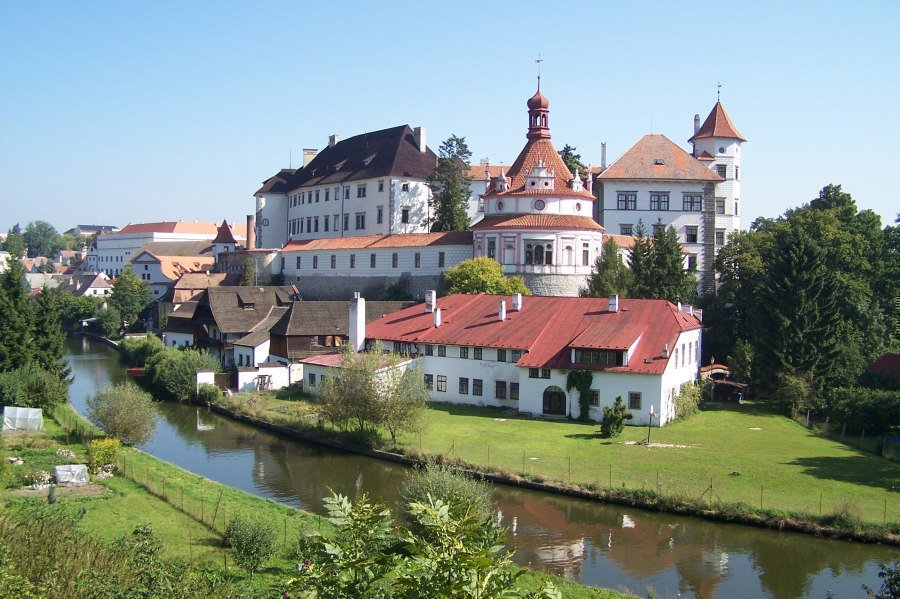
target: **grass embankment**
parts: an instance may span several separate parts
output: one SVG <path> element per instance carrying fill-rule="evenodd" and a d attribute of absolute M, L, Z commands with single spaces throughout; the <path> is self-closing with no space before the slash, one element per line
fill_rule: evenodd
<path fill-rule="evenodd" d="M 706 409 L 688 419 L 650 430 L 651 446 L 640 445 L 649 435 L 646 427 L 627 427 L 619 439 L 601 439 L 597 434 L 598 424 L 521 418 L 495 409 L 431 404 L 427 412 L 427 428 L 421 433 L 400 435 L 398 450 L 411 456 L 440 455 L 486 472 L 551 483 L 564 488 L 577 488 L 662 509 L 777 526 L 798 522 L 808 523 L 813 533 L 819 526 L 856 533 L 862 538 L 898 541 L 900 531 L 900 465 L 836 441 L 824 438 L 761 403 Z M 225 401 L 228 408 L 277 424 L 314 432 L 316 403 L 308 398 L 293 402 L 270 395 L 241 394 Z"/>
<path fill-rule="evenodd" d="M 58 505 L 83 513 L 78 525 L 87 533 L 98 539 L 111 541 L 129 534 L 139 525 L 150 524 L 155 534 L 164 544 L 166 556 L 220 569 L 228 568 L 226 577 L 234 592 L 243 596 L 273 596 L 274 589 L 296 573 L 296 540 L 305 531 L 329 531 L 331 525 L 322 518 L 211 481 L 134 449 L 126 448 L 121 451 L 118 462 L 119 475 L 103 480 L 92 479 L 92 484 L 85 487 L 58 490 Z M 35 470 L 43 470 L 52 474 L 55 464 L 88 463 L 85 443 L 102 434 L 68 406 L 62 406 L 54 415 L 59 423 L 46 417 L 42 433 L 4 433 L 0 447 L 0 459 L 5 465 L 7 456 L 19 456 L 26 462 L 18 466 L 4 466 L 0 478 L 0 504 L 7 513 L 13 514 L 34 505 L 46 503 L 47 491 L 21 490 L 24 475 Z M 223 547 L 224 530 L 230 517 L 240 512 L 261 514 L 279 528 L 281 548 L 277 556 L 251 580 L 247 574 L 235 567 L 229 550 Z M 549 580 L 555 583 L 566 597 L 612 599 L 627 597 L 616 592 L 573 584 L 556 577 L 529 571 L 519 581 L 523 590 L 536 590 Z M 59 456 L 57 450 L 70 448 L 75 457 Z"/>

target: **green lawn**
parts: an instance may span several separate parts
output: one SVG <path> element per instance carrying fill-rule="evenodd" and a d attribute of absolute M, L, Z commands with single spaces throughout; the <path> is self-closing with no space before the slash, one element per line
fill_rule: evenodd
<path fill-rule="evenodd" d="M 650 430 L 651 442 L 675 447 L 650 447 L 628 443 L 647 439 L 647 427 L 627 427 L 621 437 L 612 440 L 599 438 L 596 423 L 523 419 L 493 409 L 433 404 L 428 411 L 428 428 L 421 434 L 404 434 L 399 441 L 404 449 L 443 455 L 493 469 L 585 485 L 656 489 L 668 494 L 699 498 L 711 485 L 723 502 L 743 502 L 759 508 L 761 495 L 763 508 L 819 514 L 820 502 L 825 515 L 847 505 L 863 519 L 873 523 L 900 522 L 900 465 L 835 441 L 819 437 L 791 419 L 772 412 L 767 406 L 748 404 L 703 411 L 688 419 Z"/>

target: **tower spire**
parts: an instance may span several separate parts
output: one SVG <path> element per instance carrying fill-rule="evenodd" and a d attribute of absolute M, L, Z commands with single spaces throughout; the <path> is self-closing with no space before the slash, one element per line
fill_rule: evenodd
<path fill-rule="evenodd" d="M 717 102 L 721 101 L 720 100 L 720 96 L 721 86 L 722 88 L 721 82 L 717 82 Z"/>

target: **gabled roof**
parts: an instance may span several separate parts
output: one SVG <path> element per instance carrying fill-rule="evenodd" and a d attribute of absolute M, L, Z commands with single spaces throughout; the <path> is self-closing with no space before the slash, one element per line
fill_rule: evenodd
<path fill-rule="evenodd" d="M 402 234 L 358 236 L 339 238 L 324 238 L 289 242 L 282 251 L 310 250 L 367 249 L 378 249 L 456 245 L 472 245 L 472 233 L 468 231 L 452 231 L 449 232 Z"/>
<path fill-rule="evenodd" d="M 436 329 L 433 324 L 433 314 L 426 312 L 421 304 L 388 315 L 367 326 L 367 338 L 397 341 L 419 344 L 439 344 L 517 349 L 526 351 L 517 364 L 521 367 L 571 368 L 571 352 L 577 338 L 587 342 L 623 345 L 640 329 L 640 339 L 626 366 L 579 365 L 592 370 L 657 374 L 663 373 L 670 358 L 663 357 L 662 350 L 667 343 L 671 349 L 681 332 L 702 328 L 698 318 L 680 311 L 666 300 L 620 299 L 618 312 L 609 312 L 608 298 L 583 298 L 536 296 L 523 298 L 523 310 L 510 311 L 511 298 L 507 296 L 454 294 L 438 299 L 437 305 L 442 311 L 442 325 Z M 507 302 L 507 318 L 503 322 L 498 319 L 498 303 L 501 299 Z"/>
<path fill-rule="evenodd" d="M 62 289 L 71 293 L 77 296 L 81 296 L 91 289 L 108 289 L 112 287 L 110 281 L 102 275 L 98 273 L 92 274 L 80 274 L 72 275 Z"/>
<path fill-rule="evenodd" d="M 474 165 L 470 166 L 467 175 L 474 181 L 484 181 L 486 172 L 489 173 L 489 176 L 492 180 L 499 177 L 501 169 L 505 170 L 503 166 L 498 164 L 499 165 Z"/>
<path fill-rule="evenodd" d="M 196 240 L 194 241 L 164 241 L 150 242 L 143 245 L 139 250 L 126 260 L 126 265 L 133 263 L 135 258 L 142 252 L 146 251 L 156 256 L 164 255 L 169 256 L 189 257 L 200 256 L 212 256 L 212 242 L 208 240 Z"/>
<path fill-rule="evenodd" d="M 499 192 L 493 189 L 484 194 L 486 198 L 523 195 L 530 196 L 575 197 L 590 201 L 595 199 L 593 195 L 585 189 L 576 192 L 569 186 L 573 176 L 549 139 L 543 138 L 529 140 L 514 162 L 504 174 L 509 181 L 509 187 L 507 192 Z M 548 189 L 526 188 L 526 178 L 531 169 L 542 162 L 548 169 L 553 171 L 555 176 L 554 189 Z"/>
<path fill-rule="evenodd" d="M 710 138 L 726 138 L 737 139 L 741 141 L 748 141 L 737 130 L 720 101 L 717 102 L 701 127 L 688 141 L 692 143 L 695 139 Z"/>
<path fill-rule="evenodd" d="M 248 347 L 258 347 L 270 339 L 270 332 L 273 326 L 282 319 L 289 309 L 289 306 L 273 306 L 266 318 L 255 325 L 249 334 L 233 342 L 236 345 Z"/>
<path fill-rule="evenodd" d="M 660 134 L 646 134 L 624 154 L 609 166 L 598 178 L 602 180 L 619 180 L 626 179 L 649 180 L 676 180 L 719 182 L 725 180 L 665 136 Z"/>
<path fill-rule="evenodd" d="M 285 193 L 288 191 L 287 184 L 299 169 L 281 169 L 278 174 L 275 175 L 264 181 L 262 187 L 257 191 L 255 195 L 266 193 Z"/>
<path fill-rule="evenodd" d="M 349 301 L 302 301 L 292 303 L 288 312 L 277 325 L 272 327 L 272 335 L 287 336 L 336 335 L 345 336 L 349 334 L 348 326 L 349 320 Z M 415 302 L 403 301 L 366 301 L 366 321 L 371 322 L 386 315 L 411 306 Z"/>
<path fill-rule="evenodd" d="M 222 224 L 218 227 L 217 234 L 212 243 L 223 244 L 237 244 L 232 228 L 227 222 L 227 220 L 223 220 Z"/>
<path fill-rule="evenodd" d="M 272 307 L 289 305 L 294 299 L 290 286 L 270 286 L 266 287 L 211 287 L 205 290 L 199 299 L 196 317 L 199 324 L 215 324 L 221 332 L 230 334 L 241 333 L 248 333 L 268 316 Z"/>
<path fill-rule="evenodd" d="M 605 230 L 601 225 L 588 216 L 557 215 L 551 214 L 512 214 L 499 216 L 487 216 L 471 227 L 471 230 L 531 228 L 567 230 Z"/>
<path fill-rule="evenodd" d="M 896 353 L 885 353 L 867 367 L 867 371 L 871 373 L 879 373 L 887 375 L 891 375 L 900 382 L 900 354 Z"/>
<path fill-rule="evenodd" d="M 309 164 L 295 172 L 283 186 L 286 192 L 305 187 L 337 184 L 380 177 L 406 177 L 425 180 L 434 171 L 438 157 L 427 147 L 423 153 L 416 144 L 414 132 L 407 124 L 351 137 L 321 150 Z"/>

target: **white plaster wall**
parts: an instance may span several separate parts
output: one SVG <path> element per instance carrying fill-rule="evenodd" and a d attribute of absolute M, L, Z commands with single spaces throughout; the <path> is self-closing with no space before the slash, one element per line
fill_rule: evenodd
<path fill-rule="evenodd" d="M 256 248 L 280 248 L 287 242 L 288 199 L 286 194 L 278 193 L 270 193 L 268 194 L 258 194 L 256 204 L 257 208 L 256 213 Z"/>
<path fill-rule="evenodd" d="M 472 246 L 466 245 L 447 245 L 409 248 L 381 248 L 373 249 L 363 248 L 332 250 L 293 250 L 282 252 L 285 260 L 283 273 L 287 277 L 310 276 L 357 276 L 361 277 L 382 276 L 396 276 L 407 271 L 413 275 L 438 275 L 447 269 L 462 261 L 473 257 Z M 396 252 L 398 256 L 398 267 L 392 267 L 392 256 Z M 376 254 L 376 267 L 371 269 L 370 254 Z M 444 267 L 439 266 L 439 255 L 443 251 L 445 258 Z M 355 268 L 350 268 L 350 255 L 356 255 Z M 415 267 L 415 253 L 420 253 L 420 267 Z M 336 256 L 336 268 L 331 268 L 331 255 Z M 313 268 L 314 256 L 318 258 L 317 268 Z M 301 257 L 301 266 L 297 268 L 297 256 Z"/>
<path fill-rule="evenodd" d="M 290 378 L 289 367 L 285 366 L 260 366 L 258 369 L 258 375 L 267 375 L 271 376 L 271 388 L 275 390 L 283 388 L 290 384 Z"/>
<path fill-rule="evenodd" d="M 474 256 L 487 256 L 489 240 L 494 240 L 497 245 L 497 254 L 494 258 L 503 265 L 504 272 L 509 274 L 526 273 L 545 274 L 590 275 L 594 264 L 602 249 L 602 232 L 574 231 L 544 232 L 525 229 L 513 229 L 500 232 L 480 232 L 474 235 Z M 525 265 L 525 248 L 528 241 L 540 241 L 553 244 L 553 265 Z M 585 263 L 582 255 L 584 244 L 588 244 L 589 260 Z M 571 252 L 567 251 L 566 247 L 572 247 Z"/>
<path fill-rule="evenodd" d="M 179 332 L 165 332 L 165 342 L 168 347 L 188 347 L 194 345 L 194 339 L 192 334 Z"/>
<path fill-rule="evenodd" d="M 206 384 L 215 385 L 215 373 L 212 371 L 198 371 L 196 374 L 196 389 L 199 389 L 200 385 Z"/>

